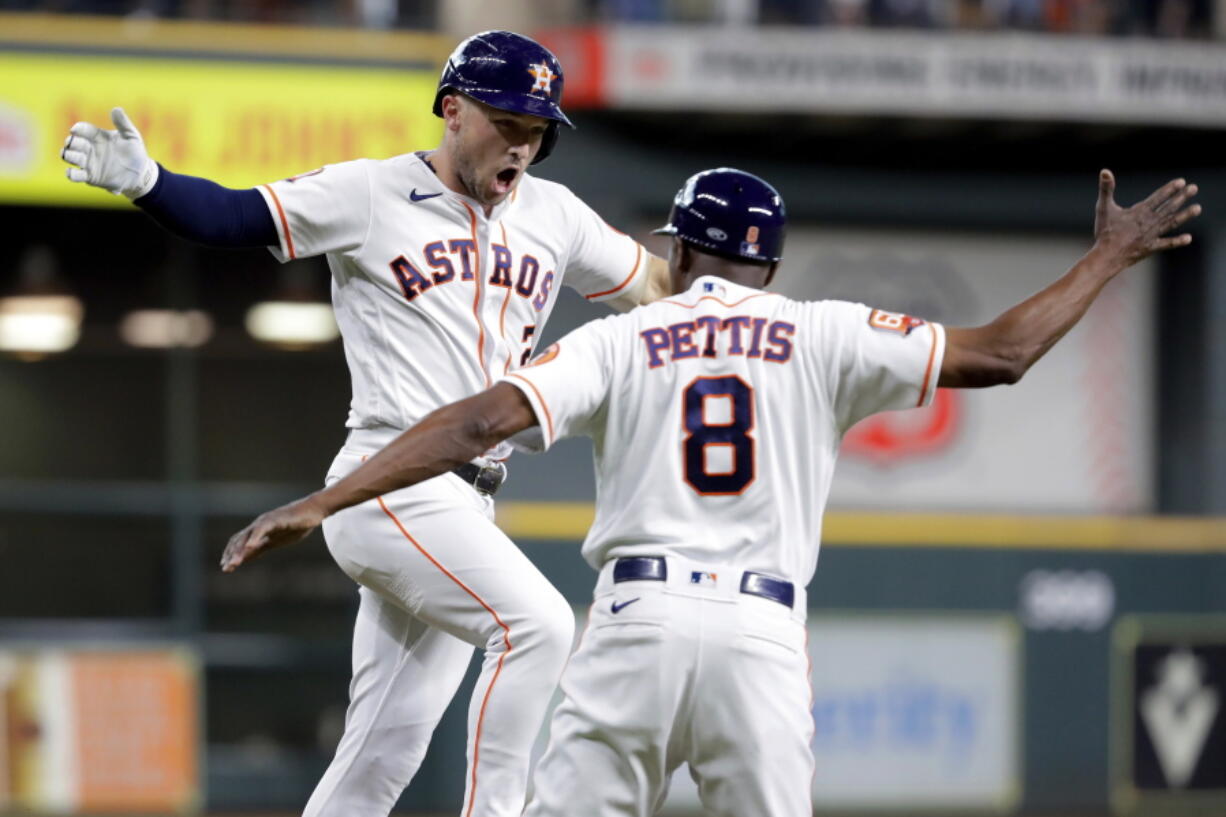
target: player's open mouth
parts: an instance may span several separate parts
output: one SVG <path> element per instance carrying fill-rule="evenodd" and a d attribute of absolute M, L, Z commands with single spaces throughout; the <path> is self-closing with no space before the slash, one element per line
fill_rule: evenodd
<path fill-rule="evenodd" d="M 495 193 L 505 194 L 510 191 L 519 173 L 518 169 L 513 167 L 508 167 L 497 173 L 494 182 Z"/>

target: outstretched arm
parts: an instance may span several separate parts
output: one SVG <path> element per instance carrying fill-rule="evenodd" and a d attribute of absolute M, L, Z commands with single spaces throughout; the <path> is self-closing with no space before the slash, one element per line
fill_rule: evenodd
<path fill-rule="evenodd" d="M 96 186 L 127 197 L 169 231 L 189 240 L 215 247 L 255 247 L 277 245 L 279 240 L 272 214 L 256 189 L 237 190 L 226 188 L 206 179 L 171 173 L 148 157 L 142 136 L 121 108 L 114 108 L 111 115 L 117 130 L 105 130 L 84 121 L 73 124 L 60 155 L 70 166 L 66 173 L 69 180 Z"/>
<path fill-rule="evenodd" d="M 1191 234 L 1166 235 L 1202 212 L 1199 205 L 1184 206 L 1198 191 L 1197 186 L 1176 178 L 1133 207 L 1123 208 L 1114 202 L 1115 178 L 1108 169 L 1101 172 L 1094 233 L 1095 244 L 1065 275 L 1045 289 L 1006 311 L 989 324 L 972 328 L 946 328 L 946 347 L 938 383 L 941 387 L 982 387 L 1015 382 L 1081 319 L 1106 284 L 1119 273 L 1153 253 L 1191 244 Z"/>
<path fill-rule="evenodd" d="M 347 476 L 328 487 L 262 515 L 230 539 L 221 560 L 221 568 L 227 572 L 271 549 L 294 543 L 304 538 L 327 517 L 341 510 L 398 489 L 413 485 L 445 473 L 477 457 L 494 445 L 518 432 L 537 424 L 536 416 L 520 389 L 506 383 L 499 383 L 485 391 L 437 410 L 405 432 Z"/>
<path fill-rule="evenodd" d="M 278 246 L 279 238 L 273 217 L 262 195 L 255 188 L 239 190 L 227 188 L 202 178 L 173 173 L 159 166 L 159 172 L 154 188 L 133 202 L 166 229 L 182 238 L 209 246 L 234 248 Z"/>

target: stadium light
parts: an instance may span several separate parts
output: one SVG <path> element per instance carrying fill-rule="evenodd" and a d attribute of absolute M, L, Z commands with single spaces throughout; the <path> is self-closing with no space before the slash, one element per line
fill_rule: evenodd
<path fill-rule="evenodd" d="M 12 294 L 0 298 L 0 351 L 24 360 L 37 360 L 71 348 L 78 342 L 84 310 L 82 304 L 58 279 L 55 256 L 47 246 L 33 246 L 26 250 L 19 263 L 17 285 Z"/>
<path fill-rule="evenodd" d="M 120 337 L 129 345 L 140 348 L 167 348 L 182 347 L 195 348 L 203 345 L 212 337 L 214 328 L 212 318 L 205 312 L 198 310 L 142 309 L 130 312 L 122 318 L 119 328 Z"/>
<path fill-rule="evenodd" d="M 318 268 L 300 264 L 280 269 L 277 291 L 273 297 L 251 307 L 246 314 L 245 327 L 255 340 L 286 350 L 308 350 L 333 341 L 340 335 L 331 306 L 318 290 Z"/>
<path fill-rule="evenodd" d="M 330 304 L 316 301 L 278 301 L 259 302 L 248 311 L 245 321 L 246 330 L 257 340 L 283 349 L 294 350 L 305 350 L 333 341 L 340 335 Z"/>

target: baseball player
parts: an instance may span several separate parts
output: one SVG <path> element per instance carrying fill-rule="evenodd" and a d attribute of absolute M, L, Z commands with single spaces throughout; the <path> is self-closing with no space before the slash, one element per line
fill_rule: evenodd
<path fill-rule="evenodd" d="M 1190 244 L 1190 234 L 1162 237 L 1199 213 L 1195 186 L 1174 180 L 1134 207 L 1122 210 L 1113 200 L 1114 178 L 1102 171 L 1093 248 L 1054 284 L 979 328 L 948 328 L 913 317 L 843 302 L 801 303 L 765 291 L 781 257 L 786 218 L 780 194 L 756 176 L 725 168 L 698 173 L 676 196 L 668 224 L 659 231 L 673 236 L 670 265 L 676 295 L 625 315 L 588 323 L 552 346 L 528 367 L 505 375 L 493 388 L 430 415 L 357 470 L 316 494 L 263 515 L 229 541 L 222 561 L 231 568 L 271 548 L 295 542 L 340 509 L 375 504 L 380 496 L 445 472 L 513 434 L 519 446 L 542 451 L 564 436 L 591 435 L 597 462 L 596 518 L 583 546 L 584 557 L 599 573 L 588 628 L 561 681 L 564 698 L 552 720 L 550 745 L 538 768 L 528 817 L 651 816 L 663 802 L 672 771 L 687 762 L 707 813 L 724 817 L 809 817 L 813 762 L 805 628 L 805 588 L 815 571 L 822 514 L 841 437 L 855 422 L 875 412 L 926 405 L 938 386 L 976 387 L 1015 382 L 1078 321 L 1110 278 L 1153 252 Z"/>
<path fill-rule="evenodd" d="M 609 226 L 565 187 L 527 175 L 529 165 L 547 158 L 568 119 L 560 108 L 563 74 L 556 57 L 530 38 L 491 30 L 459 44 L 442 71 L 433 111 L 446 122 L 442 142 L 434 151 L 341 163 L 251 190 L 229 190 L 207 180 L 173 174 L 147 157 L 140 135 L 120 108 L 112 112 L 116 131 L 75 124 L 63 148 L 70 178 L 126 195 L 170 231 L 215 246 L 267 246 L 280 261 L 325 254 L 331 271 L 333 300 L 354 385 L 348 436 L 325 481 L 335 483 L 434 409 L 480 391 L 526 362 L 564 282 L 591 300 L 626 309 L 668 293 L 668 264 Z M 330 518 L 323 532 L 335 561 L 362 587 L 353 645 L 353 678 L 344 734 L 332 762 L 305 808 L 307 817 L 373 817 L 387 814 L 420 764 L 432 732 L 461 681 L 475 645 L 486 651 L 470 707 L 464 815 L 520 815 L 524 803 L 530 750 L 571 646 L 574 616 L 563 598 L 493 523 L 492 497 L 504 478 L 508 446 L 494 445 L 455 463 L 444 478 L 393 493 Z"/>

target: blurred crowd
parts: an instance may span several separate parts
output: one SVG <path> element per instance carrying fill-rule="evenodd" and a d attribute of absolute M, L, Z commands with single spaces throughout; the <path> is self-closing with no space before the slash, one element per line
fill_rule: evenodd
<path fill-rule="evenodd" d="M 1226 14 L 1226 0 L 554 0 L 549 3 L 549 23 L 624 22 L 645 24 L 673 22 L 747 25 L 862 26 L 886 28 L 1020 30 L 1103 36 L 1137 36 L 1167 39 L 1207 39 L 1213 36 L 1213 17 Z M 380 28 L 437 28 L 445 0 L 0 0 L 0 8 L 14 10 L 322 25 L 347 25 Z"/>

